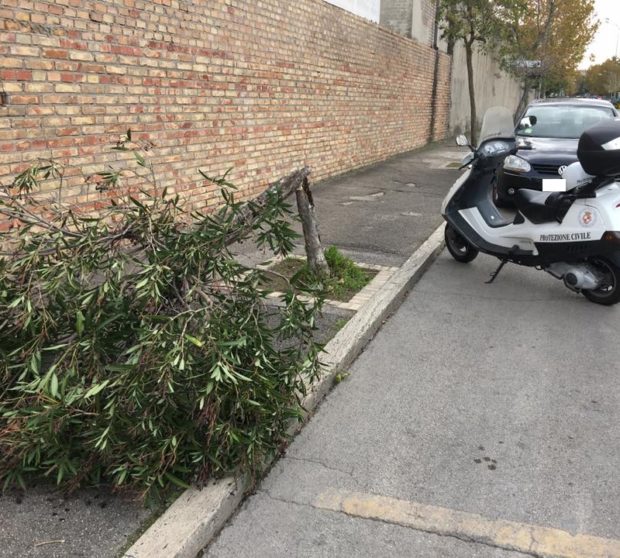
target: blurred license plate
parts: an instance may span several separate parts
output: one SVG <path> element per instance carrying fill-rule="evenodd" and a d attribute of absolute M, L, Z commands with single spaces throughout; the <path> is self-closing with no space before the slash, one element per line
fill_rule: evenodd
<path fill-rule="evenodd" d="M 548 192 L 566 192 L 566 179 L 543 179 L 543 191 Z"/>

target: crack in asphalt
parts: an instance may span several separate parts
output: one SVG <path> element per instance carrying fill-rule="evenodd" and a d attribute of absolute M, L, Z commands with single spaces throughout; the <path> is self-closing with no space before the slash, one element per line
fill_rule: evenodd
<path fill-rule="evenodd" d="M 286 455 L 282 458 L 283 460 L 287 459 L 300 462 L 304 462 L 319 465 L 326 469 L 330 471 L 341 473 L 348 476 L 358 485 L 361 483 L 357 480 L 354 475 L 354 468 L 352 467 L 350 471 L 345 470 L 341 469 L 328 465 L 324 462 L 319 460 L 309 458 L 297 457 Z"/>

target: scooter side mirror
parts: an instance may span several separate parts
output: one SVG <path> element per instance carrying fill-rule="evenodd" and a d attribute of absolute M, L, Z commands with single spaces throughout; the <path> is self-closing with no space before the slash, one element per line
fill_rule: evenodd
<path fill-rule="evenodd" d="M 469 139 L 468 141 L 467 137 L 463 134 L 456 136 L 456 142 L 458 146 L 467 146 L 472 152 L 476 152 L 476 148 L 470 144 Z"/>
<path fill-rule="evenodd" d="M 525 117 L 521 119 L 519 123 L 518 128 L 520 130 L 533 127 L 537 122 L 537 117 L 533 115 L 530 115 Z"/>
<path fill-rule="evenodd" d="M 470 165 L 473 161 L 475 157 L 474 152 L 468 152 L 462 160 L 459 169 L 460 170 Z"/>

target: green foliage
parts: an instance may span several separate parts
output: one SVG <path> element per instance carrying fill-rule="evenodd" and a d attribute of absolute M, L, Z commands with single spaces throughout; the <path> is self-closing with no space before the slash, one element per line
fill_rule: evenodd
<path fill-rule="evenodd" d="M 136 171 L 151 171 L 150 189 L 114 201 L 96 217 L 51 208 L 33 195 L 40 181 L 63 173 L 56 164 L 39 165 L 20 175 L 0 198 L 0 214 L 23 226 L 1 234 L 0 245 L 11 248 L 0 257 L 0 479 L 7 485 L 25 485 L 32 478 L 46 477 L 69 489 L 104 481 L 152 495 L 163 488 L 204 482 L 215 475 L 238 471 L 254 472 L 265 457 L 279 450 L 289 421 L 300 416 L 299 397 L 319 373 L 321 348 L 311 340 L 320 303 L 306 304 L 294 293 L 307 291 L 301 282 L 283 296 L 282 307 L 266 307 L 261 286 L 265 272 L 241 266 L 228 249 L 229 241 L 252 239 L 282 255 L 290 251 L 295 234 L 289 228 L 290 211 L 277 190 L 270 191 L 264 206 L 238 203 L 227 177 L 210 178 L 220 189 L 223 204 L 215 213 L 188 212 L 178 198 L 157 192 L 153 170 L 127 132 L 115 149 L 134 152 Z M 119 186 L 130 171 L 100 173 L 106 187 Z"/>
<path fill-rule="evenodd" d="M 325 256 L 329 269 L 329 275 L 317 275 L 309 269 L 308 265 L 300 260 L 287 258 L 265 273 L 274 273 L 275 277 L 270 277 L 265 286 L 274 290 L 280 290 L 289 276 L 295 285 L 304 285 L 307 292 L 327 298 L 339 300 L 348 300 L 370 282 L 373 276 L 361 268 L 350 259 L 341 254 L 336 247 L 332 246 L 325 251 Z"/>
<path fill-rule="evenodd" d="M 536 87 L 546 93 L 572 91 L 577 77 L 577 67 L 597 29 L 598 23 L 594 18 L 594 0 L 439 0 L 439 12 L 443 39 L 448 40 L 449 52 L 456 42 L 462 41 L 465 47 L 468 67 L 471 119 L 470 125 L 473 133 L 477 124 L 474 117 L 476 113 L 472 57 L 474 47 L 481 49 L 498 60 L 503 69 L 513 74 L 523 83 L 523 94 L 516 112 L 517 116 L 526 105 L 531 87 Z M 523 63 L 527 60 L 541 61 L 541 67 L 530 68 Z"/>
<path fill-rule="evenodd" d="M 345 257 L 335 246 L 330 246 L 325 252 L 325 256 L 330 270 L 331 280 L 329 283 L 330 291 L 337 296 L 341 296 L 347 291 L 359 291 L 369 283 L 371 278 L 369 275 L 349 258 Z"/>
<path fill-rule="evenodd" d="M 572 92 L 577 78 L 577 68 L 598 27 L 598 23 L 595 18 L 595 0 L 498 0 L 495 4 L 495 19 L 497 23 L 500 37 L 496 51 L 504 68 L 512 73 L 522 81 L 524 86 L 524 95 L 523 104 L 531 86 L 542 87 L 542 93 L 559 93 Z M 523 60 L 540 60 L 541 68 L 529 69 L 520 64 Z"/>
<path fill-rule="evenodd" d="M 475 146 L 477 139 L 478 123 L 474 74 L 473 54 L 475 46 L 482 50 L 491 50 L 495 42 L 498 32 L 494 15 L 494 4 L 489 0 L 439 0 L 438 7 L 438 13 L 443 37 L 448 43 L 448 52 L 452 53 L 455 44 L 462 40 L 465 49 L 468 80 L 468 90 L 470 105 L 470 117 L 469 128 L 470 140 Z"/>
<path fill-rule="evenodd" d="M 599 64 L 591 66 L 586 72 L 584 82 L 582 86 L 582 92 L 586 92 L 597 95 L 611 96 L 616 97 L 620 91 L 620 58 L 612 57 Z"/>
<path fill-rule="evenodd" d="M 477 43 L 481 46 L 493 38 L 495 31 L 493 13 L 493 4 L 488 0 L 439 0 L 439 13 L 442 36 L 452 47 L 457 41 L 462 41 L 470 47 Z"/>

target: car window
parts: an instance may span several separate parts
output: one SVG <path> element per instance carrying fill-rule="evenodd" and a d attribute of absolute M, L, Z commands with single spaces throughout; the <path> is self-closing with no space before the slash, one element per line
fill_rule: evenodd
<path fill-rule="evenodd" d="M 535 116 L 537 121 L 534 125 L 518 130 L 517 134 L 521 136 L 555 138 L 579 138 L 586 129 L 604 120 L 615 118 L 613 109 L 603 107 L 559 105 L 555 106 L 551 105 L 545 106 L 540 105 L 529 107 L 524 116 Z"/>

